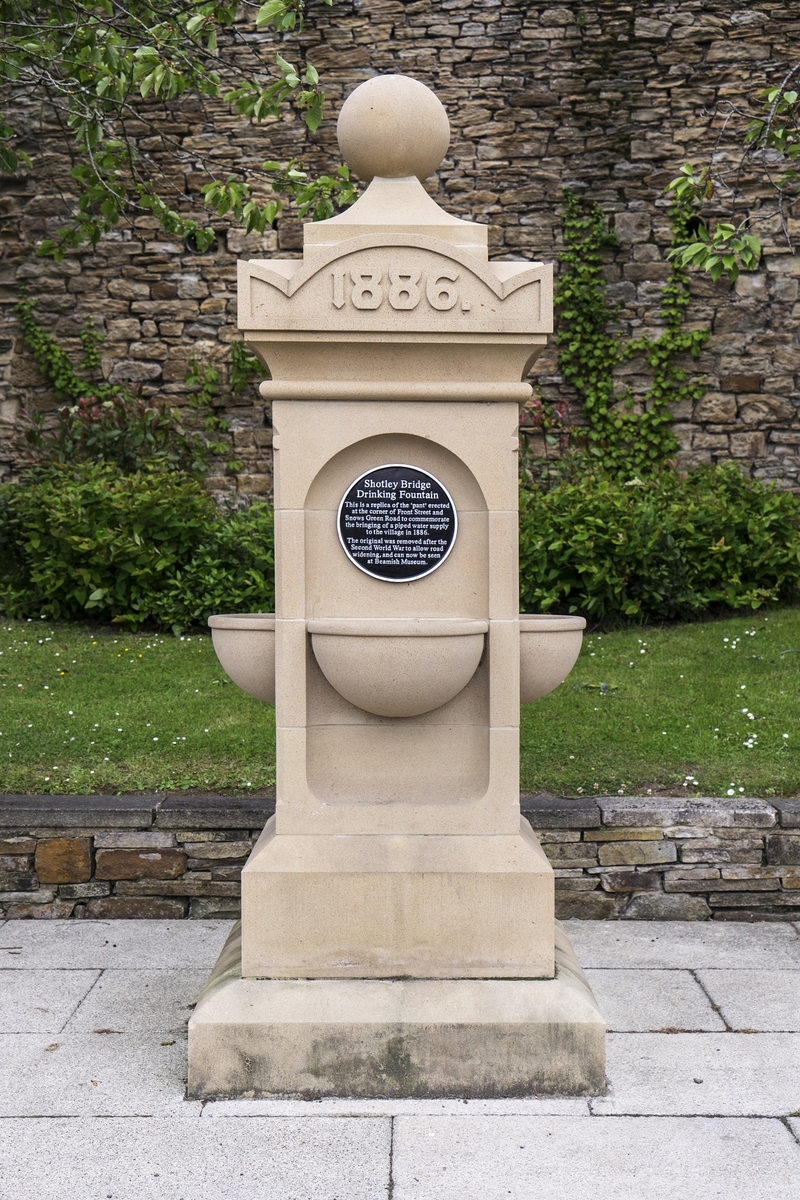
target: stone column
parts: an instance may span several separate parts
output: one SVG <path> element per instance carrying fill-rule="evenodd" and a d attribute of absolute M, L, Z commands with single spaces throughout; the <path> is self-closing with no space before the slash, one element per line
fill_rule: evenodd
<path fill-rule="evenodd" d="M 270 368 L 261 393 L 271 399 L 275 434 L 276 613 L 211 618 L 218 655 L 232 678 L 264 700 L 275 694 L 277 735 L 277 808 L 242 873 L 242 928 L 235 930 L 189 1024 L 190 1095 L 489 1095 L 596 1090 L 604 1084 L 604 1023 L 567 942 L 553 923 L 553 871 L 518 807 L 520 663 L 525 699 L 544 694 L 563 680 L 579 653 L 581 618 L 520 618 L 518 607 L 517 431 L 519 406 L 531 395 L 525 377 L 552 329 L 552 267 L 534 262 L 488 262 L 487 227 L 451 217 L 428 196 L 420 181 L 438 168 L 450 142 L 447 115 L 435 95 L 413 79 L 386 75 L 356 88 L 342 109 L 338 132 L 344 159 L 369 186 L 351 210 L 306 228 L 303 260 L 240 262 L 239 321 L 249 345 Z"/>

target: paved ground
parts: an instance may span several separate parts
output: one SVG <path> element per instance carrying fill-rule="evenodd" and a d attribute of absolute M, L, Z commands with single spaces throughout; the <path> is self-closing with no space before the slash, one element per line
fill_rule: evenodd
<path fill-rule="evenodd" d="M 797 1200 L 800 1196 L 800 926 L 788 924 L 569 922 L 567 928 L 609 1023 L 609 1091 L 598 1098 L 507 1101 L 291 1101 L 185 1102 L 185 1027 L 191 1007 L 227 934 L 229 922 L 14 921 L 0 925 L 0 1200 L 364 1200 L 618 1200 L 651 1200 L 655 1194 L 678 1200 Z"/>

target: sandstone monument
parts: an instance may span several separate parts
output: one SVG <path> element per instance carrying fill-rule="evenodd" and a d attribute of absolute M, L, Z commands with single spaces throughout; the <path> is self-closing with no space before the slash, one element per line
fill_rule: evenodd
<path fill-rule="evenodd" d="M 447 215 L 419 182 L 436 170 L 450 142 L 447 115 L 435 95 L 417 81 L 398 75 L 373 78 L 355 90 L 342 108 L 338 131 L 343 156 L 368 189 L 354 206 L 337 218 L 305 226 L 304 259 L 241 262 L 238 323 L 271 374 L 261 393 L 272 401 L 275 436 L 276 613 L 211 617 L 215 646 L 225 670 L 246 690 L 277 707 L 277 808 L 242 873 L 242 925 L 234 929 L 189 1024 L 189 1092 L 193 1097 L 231 1095 L 489 1096 L 596 1091 L 604 1086 L 605 1025 L 565 937 L 553 921 L 553 871 L 518 807 L 519 704 L 552 691 L 568 674 L 580 649 L 582 618 L 518 614 L 517 431 L 519 406 L 531 395 L 524 378 L 552 330 L 552 267 L 535 262 L 488 262 L 486 227 Z"/>

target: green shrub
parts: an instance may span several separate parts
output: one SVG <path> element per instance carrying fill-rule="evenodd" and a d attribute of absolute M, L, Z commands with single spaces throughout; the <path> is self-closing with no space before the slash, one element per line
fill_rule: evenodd
<path fill-rule="evenodd" d="M 124 474 L 116 464 L 85 462 L 55 465 L 29 473 L 21 484 L 0 488 L 0 606 L 9 617 L 24 617 L 43 614 L 56 618 L 109 620 L 134 628 L 149 620 L 175 628 L 203 622 L 212 611 L 273 606 L 272 512 L 263 505 L 232 515 L 221 514 L 196 480 L 179 472 L 155 470 Z"/>
<path fill-rule="evenodd" d="M 154 469 L 126 475 L 115 463 L 56 464 L 29 473 L 21 484 L 0 487 L 0 607 L 8 616 L 110 620 L 135 629 L 146 622 L 177 630 L 203 624 L 211 613 L 274 610 L 273 510 L 262 502 L 234 512 L 219 511 L 197 481 L 185 474 Z M 595 621 L 689 619 L 714 606 L 739 609 L 795 600 L 800 590 L 800 499 L 743 476 L 735 465 L 696 470 L 681 478 L 674 470 L 624 484 L 604 475 L 576 472 L 546 491 L 526 486 L 520 494 L 521 611 L 578 612 Z"/>
<path fill-rule="evenodd" d="M 547 492 L 534 488 L 523 488 L 520 499 L 521 610 L 577 612 L 597 620 L 620 618 L 632 620 L 688 619 L 711 607 L 754 608 L 769 602 L 790 602 L 800 591 L 800 500 L 742 475 L 737 466 L 730 464 L 717 468 L 701 468 L 682 476 L 666 470 L 644 482 L 638 479 L 623 483 L 599 474 L 564 480 Z"/>
<path fill-rule="evenodd" d="M 207 617 L 213 612 L 274 612 L 274 528 L 272 507 L 262 502 L 255 502 L 249 507 L 229 513 L 217 512 L 209 524 L 191 559 L 171 573 L 154 600 L 151 615 L 159 624 L 175 629 L 206 623 Z"/>

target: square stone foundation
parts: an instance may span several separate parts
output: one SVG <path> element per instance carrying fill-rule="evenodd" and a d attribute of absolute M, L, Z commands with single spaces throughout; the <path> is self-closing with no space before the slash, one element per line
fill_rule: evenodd
<path fill-rule="evenodd" d="M 241 972 L 241 925 L 234 926 L 189 1023 L 189 1094 L 190 1099 L 280 1097 L 497 1097 L 564 1094 L 595 1094 L 605 1090 L 605 1022 L 562 927 L 556 924 L 554 979 L 243 979 Z"/>

